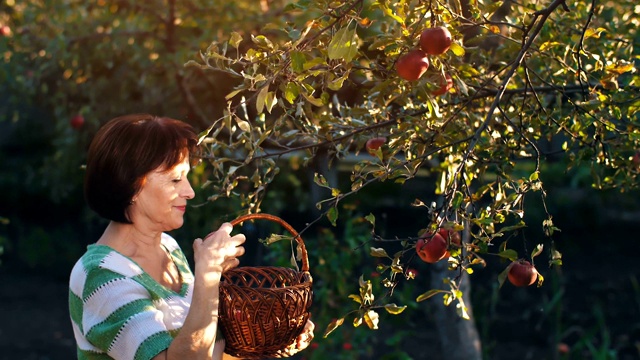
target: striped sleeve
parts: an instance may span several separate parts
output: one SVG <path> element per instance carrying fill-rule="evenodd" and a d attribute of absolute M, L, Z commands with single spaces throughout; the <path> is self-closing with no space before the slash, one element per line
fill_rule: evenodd
<path fill-rule="evenodd" d="M 79 358 L 100 359 L 106 355 L 117 360 L 149 360 L 170 346 L 172 338 L 163 321 L 164 314 L 154 305 L 154 300 L 147 289 L 136 279 L 144 273 L 137 265 L 116 252 L 111 251 L 100 256 L 81 260 L 72 273 L 72 281 L 70 287 L 70 304 L 71 314 L 78 343 Z"/>

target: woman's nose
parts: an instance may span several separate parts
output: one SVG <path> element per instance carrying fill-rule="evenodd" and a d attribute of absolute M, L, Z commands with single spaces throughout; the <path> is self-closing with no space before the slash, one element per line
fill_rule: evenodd
<path fill-rule="evenodd" d="M 187 198 L 188 199 L 192 199 L 195 197 L 195 193 L 189 181 L 187 179 L 185 188 L 183 191 L 183 196 Z"/>

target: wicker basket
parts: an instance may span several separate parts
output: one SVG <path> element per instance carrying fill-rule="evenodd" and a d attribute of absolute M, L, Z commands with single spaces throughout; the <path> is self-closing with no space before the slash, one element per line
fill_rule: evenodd
<path fill-rule="evenodd" d="M 260 213 L 244 215 L 230 222 L 234 225 L 253 219 L 264 219 L 278 223 L 291 233 L 301 249 L 302 259 L 301 272 L 288 268 L 263 266 L 259 267 L 238 267 L 224 273 L 220 289 L 219 323 L 226 342 L 225 353 L 245 359 L 257 359 L 285 357 L 281 351 L 293 342 L 302 331 L 310 315 L 309 311 L 312 301 L 312 278 L 309 272 L 308 256 L 305 245 L 301 237 L 292 227 L 277 216 Z"/>

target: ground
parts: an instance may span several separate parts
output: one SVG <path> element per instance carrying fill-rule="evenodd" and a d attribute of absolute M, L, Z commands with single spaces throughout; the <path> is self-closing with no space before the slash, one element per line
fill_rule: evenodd
<path fill-rule="evenodd" d="M 19 277 L 0 272 L 0 320 L 0 360 L 63 360 L 75 358 L 75 348 L 67 307 L 67 287 L 65 282 L 52 280 L 46 277 L 30 276 Z"/>

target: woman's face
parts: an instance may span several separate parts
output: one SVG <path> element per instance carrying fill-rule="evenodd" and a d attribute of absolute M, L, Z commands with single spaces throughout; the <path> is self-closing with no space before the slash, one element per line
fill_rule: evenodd
<path fill-rule="evenodd" d="M 129 215 L 132 222 L 138 226 L 142 226 L 154 231 L 170 231 L 179 228 L 183 225 L 183 217 L 186 210 L 187 200 L 192 199 L 195 194 L 187 178 L 190 168 L 189 160 L 186 156 L 184 160 L 171 169 L 158 168 L 146 175 L 141 190 L 133 199 L 133 203 L 129 208 Z"/>

